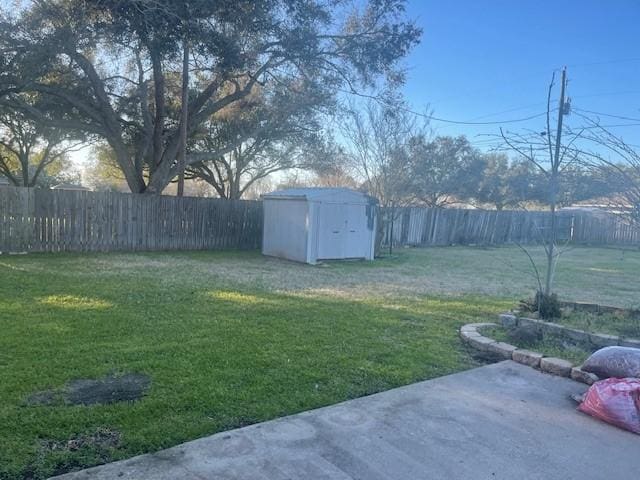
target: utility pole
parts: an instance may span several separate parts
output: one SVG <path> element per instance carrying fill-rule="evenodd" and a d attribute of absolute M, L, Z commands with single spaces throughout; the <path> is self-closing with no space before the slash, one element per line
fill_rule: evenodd
<path fill-rule="evenodd" d="M 549 190 L 549 202 L 551 214 L 551 222 L 550 237 L 547 255 L 547 272 L 545 284 L 545 295 L 550 295 L 553 281 L 554 265 L 556 256 L 555 249 L 557 238 L 557 221 L 556 208 L 558 199 L 559 179 L 561 160 L 560 154 L 563 123 L 563 118 L 565 114 L 566 69 L 566 67 L 563 67 L 561 77 L 561 87 L 558 110 L 558 118 L 554 153 L 551 159 L 551 170 Z"/>
<path fill-rule="evenodd" d="M 563 121 L 563 117 L 565 114 L 565 101 L 566 79 L 566 67 L 563 67 L 561 78 L 561 89 L 559 101 L 557 131 L 556 135 L 555 150 L 553 164 L 557 169 L 559 167 L 560 159 L 561 137 L 562 133 Z"/>

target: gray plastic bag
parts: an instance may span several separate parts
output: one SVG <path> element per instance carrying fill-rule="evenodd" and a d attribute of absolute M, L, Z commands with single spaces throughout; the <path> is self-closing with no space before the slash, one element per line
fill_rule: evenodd
<path fill-rule="evenodd" d="M 602 379 L 611 377 L 618 378 L 640 378 L 640 349 L 627 347 L 613 346 L 603 348 L 597 351 L 590 356 L 581 367 L 583 371 L 593 373 Z"/>

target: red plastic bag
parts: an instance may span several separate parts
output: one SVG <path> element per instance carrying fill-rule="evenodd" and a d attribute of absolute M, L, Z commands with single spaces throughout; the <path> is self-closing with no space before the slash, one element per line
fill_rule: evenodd
<path fill-rule="evenodd" d="M 640 435 L 640 380 L 633 378 L 609 378 L 594 383 L 585 394 L 583 402 L 579 405 L 578 410 L 611 424 Z"/>

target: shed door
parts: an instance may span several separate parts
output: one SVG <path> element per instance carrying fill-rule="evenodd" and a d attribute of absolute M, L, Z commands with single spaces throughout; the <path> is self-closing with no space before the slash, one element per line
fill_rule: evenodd
<path fill-rule="evenodd" d="M 363 258 L 367 256 L 366 227 L 366 205 L 353 205 L 322 203 L 319 209 L 318 248 L 318 258 L 323 259 L 358 258 Z"/>
<path fill-rule="evenodd" d="M 346 236 L 344 250 L 344 258 L 366 258 L 368 245 L 367 238 L 367 225 L 366 206 L 362 205 L 346 205 L 346 212 L 347 216 L 346 220 L 345 229 Z"/>

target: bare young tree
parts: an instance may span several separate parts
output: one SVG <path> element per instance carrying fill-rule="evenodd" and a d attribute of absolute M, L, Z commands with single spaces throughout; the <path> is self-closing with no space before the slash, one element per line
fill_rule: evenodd
<path fill-rule="evenodd" d="M 580 162 L 582 153 L 575 144 L 581 138 L 582 130 L 567 135 L 563 130 L 563 117 L 569 113 L 569 105 L 566 99 L 566 69 L 563 69 L 561 75 L 559 104 L 557 108 L 551 108 L 552 96 L 556 82 L 555 71 L 552 76 L 547 95 L 546 129 L 541 132 L 514 133 L 500 129 L 500 137 L 503 142 L 502 150 L 516 152 L 520 157 L 534 166 L 543 175 L 545 190 L 543 202 L 549 209 L 549 226 L 540 234 L 546 257 L 544 281 L 538 281 L 540 289 L 536 295 L 538 308 L 541 312 L 545 310 L 545 304 L 552 301 L 554 279 L 558 260 L 563 251 L 559 243 L 558 207 L 560 202 L 562 172 Z M 552 125 L 552 117 L 554 113 L 558 116 L 555 131 Z M 541 269 L 535 268 L 536 274 Z"/>
<path fill-rule="evenodd" d="M 607 197 L 608 208 L 630 224 L 640 229 L 640 151 L 620 136 L 613 133 L 602 125 L 599 118 L 593 118 L 586 115 L 581 115 L 586 125 L 583 135 L 584 139 L 593 144 L 597 148 L 582 152 L 584 161 L 591 169 L 599 174 L 605 182 L 612 186 L 613 193 Z"/>

